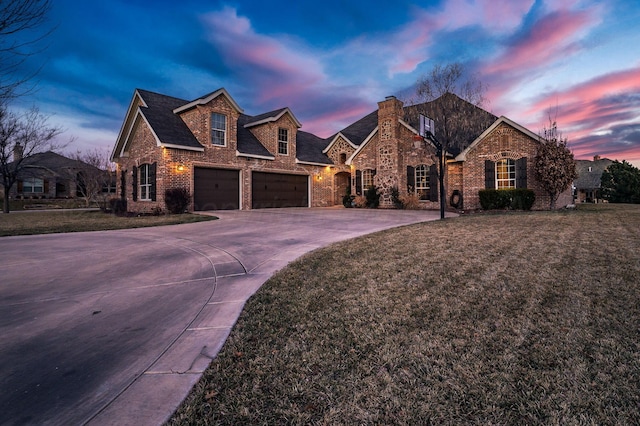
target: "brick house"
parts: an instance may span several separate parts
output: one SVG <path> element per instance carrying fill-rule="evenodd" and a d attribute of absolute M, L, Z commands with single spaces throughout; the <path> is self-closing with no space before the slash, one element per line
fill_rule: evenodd
<path fill-rule="evenodd" d="M 13 155 L 15 161 L 22 160 L 21 170 L 18 174 L 16 184 L 12 186 L 9 193 L 11 198 L 18 199 L 74 198 L 80 196 L 78 184 L 81 180 L 78 175 L 88 170 L 99 170 L 94 167 L 81 161 L 69 158 L 51 151 L 33 154 L 22 159 L 22 147 L 18 145 L 14 148 Z M 12 162 L 8 167 L 12 167 Z"/>
<path fill-rule="evenodd" d="M 184 187 L 192 194 L 191 210 L 248 209 L 275 207 L 322 207 L 341 205 L 344 194 L 360 194 L 372 184 L 381 191 L 381 207 L 392 207 L 391 188 L 416 192 L 425 208 L 438 208 L 437 160 L 435 147 L 422 136 L 415 105 L 406 107 L 393 96 L 378 103 L 378 109 L 326 139 L 301 130 L 301 124 L 288 107 L 253 116 L 247 115 L 224 88 L 192 101 L 188 101 L 138 89 L 134 93 L 111 157 L 117 165 L 119 195 L 127 200 L 129 211 L 142 212 L 164 207 L 164 191 L 169 188 Z M 447 201 L 456 201 L 458 208 L 479 209 L 478 190 L 488 187 L 529 187 L 537 193 L 534 208 L 544 209 L 549 205 L 548 198 L 536 185 L 532 168 L 539 137 L 506 117 L 497 117 L 480 109 L 485 125 L 483 133 L 470 135 L 455 148 L 448 152 L 445 179 Z M 564 197 L 557 204 L 563 205 Z"/>
<path fill-rule="evenodd" d="M 614 162 L 606 158 L 602 158 L 597 154 L 592 160 L 576 160 L 576 165 L 577 177 L 574 182 L 575 198 L 575 203 L 595 203 L 602 202 L 601 193 L 601 179 L 603 172 Z"/>

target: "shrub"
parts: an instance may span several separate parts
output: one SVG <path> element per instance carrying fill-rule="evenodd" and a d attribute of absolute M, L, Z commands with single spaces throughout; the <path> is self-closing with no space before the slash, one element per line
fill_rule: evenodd
<path fill-rule="evenodd" d="M 404 209 L 417 210 L 421 208 L 420 198 L 417 194 L 412 192 L 408 192 L 400 196 L 400 200 L 402 204 Z"/>
<path fill-rule="evenodd" d="M 126 214 L 127 210 L 127 203 L 126 199 L 117 198 L 113 198 L 109 200 L 109 207 L 112 213 L 116 214 L 117 215 L 121 215 Z"/>
<path fill-rule="evenodd" d="M 343 196 L 342 203 L 344 207 L 349 208 L 353 207 L 353 203 L 355 196 L 349 195 L 351 194 L 347 194 Z"/>
<path fill-rule="evenodd" d="M 404 205 L 401 199 L 400 198 L 400 194 L 398 189 L 396 185 L 391 188 L 391 196 L 392 202 L 395 208 L 398 209 L 403 209 Z"/>
<path fill-rule="evenodd" d="M 353 201 L 353 205 L 358 208 L 363 208 L 367 206 L 367 200 L 364 196 L 360 195 L 356 195 Z"/>
<path fill-rule="evenodd" d="M 523 210 L 530 210 L 535 202 L 535 193 L 529 189 L 516 188 L 518 189 L 490 189 L 480 190 L 479 193 L 481 207 L 486 210 L 502 209 Z"/>
<path fill-rule="evenodd" d="M 366 207 L 369 208 L 378 208 L 380 201 L 380 194 L 375 186 L 371 185 L 365 192 L 366 202 Z"/>
<path fill-rule="evenodd" d="M 165 203 L 168 211 L 173 214 L 179 214 L 185 212 L 190 202 L 191 197 L 187 189 L 181 187 L 179 188 L 170 188 L 165 191 Z"/>

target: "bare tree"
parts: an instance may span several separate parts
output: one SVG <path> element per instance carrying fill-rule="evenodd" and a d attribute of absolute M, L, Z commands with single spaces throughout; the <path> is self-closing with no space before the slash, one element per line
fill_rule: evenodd
<path fill-rule="evenodd" d="M 106 208 L 108 199 L 112 194 L 111 189 L 114 185 L 115 173 L 114 164 L 109 160 L 110 152 L 105 150 L 95 149 L 84 152 L 78 151 L 70 157 L 77 161 L 77 169 L 73 170 L 71 178 L 75 181 L 78 194 L 81 194 L 88 208 L 92 202 L 97 202 L 103 210 Z"/>
<path fill-rule="evenodd" d="M 438 171 L 441 219 L 444 219 L 445 201 L 445 192 L 444 182 L 445 164 L 447 155 L 455 155 L 495 121 L 496 117 L 481 108 L 484 101 L 485 86 L 475 77 L 466 75 L 463 66 L 458 63 L 443 65 L 436 65 L 430 72 L 419 79 L 416 85 L 416 96 L 408 101 L 413 105 L 406 108 L 409 121 L 415 123 L 420 115 L 427 117 L 434 121 L 435 133 L 428 131 L 426 137 L 436 146 L 439 164 Z"/>
<path fill-rule="evenodd" d="M 539 144 L 534 166 L 536 176 L 541 185 L 550 197 L 550 209 L 555 209 L 557 201 L 561 193 L 568 189 L 577 176 L 576 165 L 573 154 L 568 147 L 568 139 L 562 136 L 557 127 L 557 122 L 549 116 L 549 127 L 545 127 L 540 135 Z"/>
<path fill-rule="evenodd" d="M 0 103 L 4 103 L 18 95 L 17 89 L 35 76 L 36 72 L 26 76 L 18 76 L 18 71 L 27 59 L 40 51 L 39 43 L 50 34 L 52 30 L 42 29 L 51 8 L 51 0 L 11 0 L 9 1 L 0 1 Z"/>
<path fill-rule="evenodd" d="M 33 107 L 22 115 L 18 115 L 10 111 L 4 106 L 0 106 L 0 175 L 4 189 L 3 212 L 9 214 L 9 199 L 11 187 L 15 184 L 21 173 L 29 163 L 29 159 L 36 154 L 48 150 L 60 149 L 63 145 L 55 144 L 55 138 L 63 131 L 60 127 L 48 125 L 48 116 L 41 114 L 37 108 Z"/>

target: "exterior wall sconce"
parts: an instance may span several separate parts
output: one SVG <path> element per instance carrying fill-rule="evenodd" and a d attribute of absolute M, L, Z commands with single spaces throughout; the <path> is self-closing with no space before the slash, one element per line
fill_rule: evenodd
<path fill-rule="evenodd" d="M 180 172 L 184 171 L 185 169 L 185 168 L 184 164 L 180 163 L 179 163 L 176 168 L 177 171 Z"/>
<path fill-rule="evenodd" d="M 316 179 L 319 181 L 323 180 L 322 179 L 322 176 L 320 175 L 316 175 Z"/>

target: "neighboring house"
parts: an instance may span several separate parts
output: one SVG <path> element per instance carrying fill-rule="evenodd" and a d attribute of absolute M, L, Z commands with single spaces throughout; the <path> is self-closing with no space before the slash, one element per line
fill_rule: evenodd
<path fill-rule="evenodd" d="M 78 192 L 78 173 L 94 167 L 80 161 L 71 159 L 51 151 L 38 153 L 25 158 L 22 165 L 22 169 L 15 184 L 11 187 L 10 196 L 17 199 L 23 198 L 27 199 L 60 198 L 72 198 L 83 195 Z M 19 150 L 14 155 L 20 155 Z"/>
<path fill-rule="evenodd" d="M 574 183 L 575 193 L 575 203 L 595 203 L 602 202 L 601 195 L 601 180 L 602 174 L 613 162 L 612 160 L 595 155 L 593 160 L 576 160 L 577 177 Z"/>
<path fill-rule="evenodd" d="M 372 184 L 381 191 L 381 207 L 392 207 L 391 188 L 416 192 L 425 208 L 439 208 L 436 148 L 420 136 L 420 127 L 412 106 L 406 107 L 395 96 L 378 103 L 377 109 L 329 138 L 324 139 L 300 130 L 301 124 L 288 107 L 253 116 L 246 115 L 224 88 L 192 101 L 188 101 L 138 89 L 134 93 L 111 157 L 117 165 L 119 194 L 128 201 L 128 210 L 142 212 L 164 207 L 165 189 L 184 187 L 192 193 L 192 210 L 249 209 L 276 207 L 319 207 L 341 205 L 344 194 L 361 194 Z M 478 191 L 487 188 L 532 188 L 536 194 L 535 209 L 545 209 L 549 204 L 549 198 L 539 187 L 533 176 L 533 161 L 539 141 L 537 135 L 504 117 L 498 118 L 481 109 L 488 124 L 483 134 L 473 136 L 448 153 L 445 177 L 447 201 L 456 201 L 457 208 L 480 209 Z M 558 205 L 572 202 L 569 189 Z"/>

